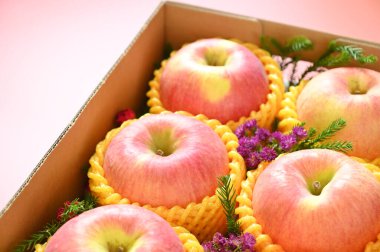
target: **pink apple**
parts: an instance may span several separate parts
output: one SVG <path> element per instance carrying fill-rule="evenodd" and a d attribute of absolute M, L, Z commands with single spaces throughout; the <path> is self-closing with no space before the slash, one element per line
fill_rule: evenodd
<path fill-rule="evenodd" d="M 150 205 L 156 207 L 161 206 L 172 207 L 176 205 L 184 207 L 193 202 L 200 203 L 204 197 L 214 195 L 217 187 L 217 178 L 229 173 L 227 150 L 222 140 L 212 128 L 192 117 L 171 113 L 144 116 L 126 127 L 113 138 L 106 151 L 103 168 L 108 182 L 118 193 L 132 201 Z"/>
<path fill-rule="evenodd" d="M 174 54 L 168 61 L 164 68 L 160 81 L 160 98 L 165 109 L 172 111 L 184 110 L 194 114 L 204 114 L 210 118 L 214 118 L 224 123 L 230 120 L 236 121 L 243 116 L 249 116 L 251 111 L 258 111 L 261 104 L 266 102 L 269 91 L 269 86 L 264 68 L 260 61 L 252 52 L 242 45 L 233 41 L 222 39 L 202 39 L 186 45 Z"/>
<path fill-rule="evenodd" d="M 259 176 L 253 191 L 252 204 L 254 215 L 258 223 L 262 225 L 264 233 L 268 234 L 274 242 L 282 246 L 285 251 L 290 252 L 306 251 L 311 252 L 341 252 L 345 251 L 356 252 L 362 252 L 368 242 L 376 240 L 376 236 L 380 233 L 380 183 L 371 172 L 358 162 L 341 153 L 330 150 L 314 149 L 295 152 L 285 155 L 272 162 Z"/>
<path fill-rule="evenodd" d="M 380 139 L 380 73 L 373 70 L 362 68 L 335 68 L 322 73 L 310 80 L 297 99 L 296 108 L 299 120 L 305 122 L 308 127 L 314 127 L 319 130 L 323 130 L 334 120 L 341 118 L 347 122 L 347 126 L 343 130 L 339 131 L 333 139 L 351 141 L 353 145 L 353 151 L 348 154 L 372 160 L 380 156 L 380 145 L 376 139 Z"/>
<path fill-rule="evenodd" d="M 166 221 L 156 214 L 148 210 L 141 207 L 130 205 L 109 205 L 96 208 L 83 213 L 67 222 L 49 239 L 45 252 L 65 252 L 69 251 L 82 252 L 97 252 L 150 251 L 183 251 L 183 246 L 177 235 L 173 229 Z"/>

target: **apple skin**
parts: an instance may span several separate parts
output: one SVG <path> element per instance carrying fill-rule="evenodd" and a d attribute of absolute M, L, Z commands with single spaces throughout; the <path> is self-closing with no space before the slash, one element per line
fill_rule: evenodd
<path fill-rule="evenodd" d="M 150 205 L 154 207 L 163 206 L 170 208 L 177 205 L 183 207 L 193 202 L 200 203 L 204 197 L 214 195 L 217 187 L 217 177 L 229 174 L 227 149 L 217 134 L 207 125 L 191 117 L 172 113 L 145 116 L 127 126 L 114 137 L 107 149 L 103 165 L 106 178 L 115 191 L 133 202 Z M 166 157 L 156 153 L 158 149 L 164 150 Z"/>
<path fill-rule="evenodd" d="M 149 251 L 183 251 L 183 246 L 172 227 L 166 221 L 156 214 L 144 208 L 132 205 L 122 205 L 111 205 L 98 207 L 83 213 L 67 222 L 49 239 L 45 252 L 65 252 L 69 251 L 84 252 L 110 252 L 134 251 L 138 252 Z M 125 250 L 120 250 L 118 246 L 122 246 Z"/>
<path fill-rule="evenodd" d="M 296 109 L 299 121 L 306 122 L 306 127 L 313 127 L 319 130 L 323 130 L 334 120 L 341 118 L 346 121 L 346 127 L 337 133 L 332 139 L 348 141 L 352 142 L 354 149 L 347 154 L 371 160 L 380 157 L 380 144 L 375 140 L 380 138 L 380 73 L 370 69 L 350 67 L 344 67 L 329 70 L 318 75 L 309 81 L 309 82 L 301 92 L 296 103 Z M 353 94 L 353 90 L 357 90 L 361 92 L 367 91 L 365 94 Z"/>
<path fill-rule="evenodd" d="M 253 215 L 263 228 L 263 232 L 269 235 L 274 242 L 282 246 L 285 251 L 290 252 L 306 251 L 311 252 L 317 251 L 322 252 L 364 251 L 365 246 L 368 242 L 376 240 L 376 236 L 380 233 L 380 184 L 372 173 L 358 162 L 341 153 L 330 150 L 313 149 L 294 152 L 280 157 L 274 161 L 260 174 L 254 187 L 252 199 Z M 310 193 L 309 188 L 315 180 L 320 180 L 323 190 L 318 196 Z"/>
<path fill-rule="evenodd" d="M 266 102 L 268 93 L 270 92 L 267 77 L 263 66 L 259 59 L 249 50 L 244 46 L 232 41 L 223 39 L 211 38 L 213 39 L 202 39 L 186 45 L 171 56 L 165 66 L 160 79 L 160 98 L 166 110 L 177 111 L 181 110 L 189 112 L 193 114 L 205 114 L 207 117 L 219 120 L 220 122 L 225 123 L 231 120 L 237 121 L 241 116 L 249 116 L 251 111 L 258 111 L 261 104 Z"/>

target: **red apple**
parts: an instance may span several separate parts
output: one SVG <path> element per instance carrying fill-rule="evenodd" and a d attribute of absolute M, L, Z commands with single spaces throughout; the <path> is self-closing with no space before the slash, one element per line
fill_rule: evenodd
<path fill-rule="evenodd" d="M 163 70 L 160 80 L 160 98 L 165 109 L 172 111 L 184 110 L 194 114 L 204 114 L 210 118 L 214 118 L 224 123 L 230 120 L 236 121 L 243 116 L 249 116 L 251 111 L 258 111 L 261 104 L 266 102 L 269 91 L 269 86 L 266 74 L 263 66 L 259 59 L 248 49 L 244 46 L 238 43 L 228 40 L 227 39 L 202 39 L 186 45 L 176 52 L 168 61 Z"/>
<path fill-rule="evenodd" d="M 341 153 L 330 150 L 314 149 L 294 152 L 283 156 L 272 162 L 259 176 L 253 190 L 252 201 L 253 215 L 261 225 L 264 233 L 268 234 L 274 242 L 280 245 L 288 252 L 306 251 L 311 252 L 339 252 L 348 251 L 352 252 L 363 251 L 367 243 L 376 240 L 376 236 L 380 233 L 380 183 L 371 172 L 358 162 Z"/>
<path fill-rule="evenodd" d="M 155 207 L 164 206 L 169 208 L 177 205 L 184 207 L 193 202 L 200 203 L 204 197 L 214 195 L 217 187 L 217 177 L 229 174 L 227 149 L 218 135 L 208 125 L 193 118 L 178 114 L 170 113 L 144 116 L 122 129 L 111 141 L 105 154 L 103 167 L 106 178 L 109 184 L 117 192 L 132 202 L 137 202 L 143 205 L 148 204 Z"/>
<path fill-rule="evenodd" d="M 83 213 L 67 222 L 49 239 L 45 252 L 65 252 L 69 251 L 84 252 L 96 252 L 107 251 L 111 252 L 136 251 L 183 251 L 183 245 L 174 230 L 166 221 L 156 214 L 144 208 L 132 205 L 109 205 L 96 208 Z"/>
<path fill-rule="evenodd" d="M 371 160 L 380 157 L 380 144 L 375 140 L 380 138 L 380 73 L 373 70 L 362 68 L 338 68 L 329 70 L 318 75 L 309 81 L 298 97 L 296 104 L 296 108 L 299 120 L 305 122 L 308 127 L 313 127 L 319 130 L 323 130 L 333 121 L 339 118 L 343 119 L 347 122 L 347 126 L 343 130 L 339 131 L 333 139 L 351 141 L 353 145 L 353 151 L 348 154 Z"/>

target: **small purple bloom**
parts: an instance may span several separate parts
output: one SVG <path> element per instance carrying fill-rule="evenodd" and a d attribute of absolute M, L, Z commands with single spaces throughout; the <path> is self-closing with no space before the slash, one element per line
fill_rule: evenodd
<path fill-rule="evenodd" d="M 257 168 L 257 167 L 262 160 L 261 159 L 259 152 L 254 151 L 253 153 L 252 151 L 248 158 L 246 158 L 246 165 L 248 169 L 253 169 Z"/>
<path fill-rule="evenodd" d="M 228 245 L 228 239 L 225 237 L 220 233 L 216 233 L 214 236 L 213 240 L 214 246 L 215 246 L 223 251 L 223 248 L 226 248 Z"/>
<path fill-rule="evenodd" d="M 250 251 L 254 251 L 254 246 L 256 242 L 255 238 L 252 234 L 248 233 L 244 233 L 241 237 L 242 237 L 242 245 L 241 247 L 242 251 L 246 251 L 246 250 Z"/>
<path fill-rule="evenodd" d="M 277 141 L 275 142 L 280 142 L 283 135 L 281 132 L 277 131 L 276 131 L 272 133 L 270 139 L 271 142 Z"/>
<path fill-rule="evenodd" d="M 267 146 L 264 146 L 261 151 L 259 155 L 260 155 L 260 159 L 263 160 L 270 161 L 274 160 L 277 156 L 278 155 L 275 150 Z"/>
<path fill-rule="evenodd" d="M 238 126 L 236 130 L 235 129 L 235 134 L 239 139 L 245 136 L 245 131 L 244 124 L 239 126 Z"/>
<path fill-rule="evenodd" d="M 259 138 L 258 140 L 257 136 L 252 136 L 254 137 L 245 137 L 243 141 L 244 141 L 244 145 L 248 148 L 252 150 L 255 150 L 260 143 Z M 239 139 L 239 143 L 240 145 L 240 141 Z"/>
<path fill-rule="evenodd" d="M 250 120 L 239 126 L 235 131 L 235 135 L 239 138 L 241 138 L 247 136 L 251 136 L 255 134 L 257 128 L 257 124 L 256 120 Z"/>
<path fill-rule="evenodd" d="M 304 128 L 300 126 L 297 126 L 293 128 L 292 133 L 295 136 L 297 140 L 300 140 L 306 137 L 307 137 L 308 132 Z"/>
<path fill-rule="evenodd" d="M 254 248 L 256 241 L 253 235 L 249 233 L 245 233 L 238 236 L 234 234 L 230 234 L 229 233 L 228 238 L 217 232 L 217 233 L 214 234 L 213 239 L 212 241 L 204 242 L 202 246 L 206 252 L 229 252 L 238 251 L 240 252 L 255 251 Z"/>
<path fill-rule="evenodd" d="M 235 236 L 237 235 L 231 234 L 230 234 L 228 238 L 228 242 L 227 246 L 229 250 L 227 251 L 235 251 L 235 249 L 236 249 L 240 246 L 239 237 Z"/>
<path fill-rule="evenodd" d="M 244 124 L 246 128 L 247 129 L 248 129 L 252 131 L 252 130 L 256 130 L 258 128 L 257 123 L 257 121 L 253 119 L 254 120 L 250 120 L 248 121 Z"/>
<path fill-rule="evenodd" d="M 237 149 L 238 153 L 244 158 L 246 158 L 250 155 L 251 151 L 251 148 L 249 146 L 249 142 L 248 144 L 249 139 L 245 137 L 240 139 L 239 140 L 239 145 Z"/>
<path fill-rule="evenodd" d="M 244 158 L 250 157 L 249 156 L 251 151 L 252 150 L 243 145 L 239 145 L 237 149 L 238 153 Z"/>
<path fill-rule="evenodd" d="M 264 141 L 265 141 L 269 138 L 271 134 L 270 131 L 264 128 L 258 128 L 256 132 L 256 135 L 261 142 Z"/>
<path fill-rule="evenodd" d="M 296 137 L 293 135 L 283 135 L 280 142 L 280 146 L 283 151 L 289 151 L 296 143 Z"/>
<path fill-rule="evenodd" d="M 203 249 L 207 252 L 212 252 L 213 250 L 213 242 L 211 241 L 207 241 L 209 242 L 204 242 L 202 245 Z"/>

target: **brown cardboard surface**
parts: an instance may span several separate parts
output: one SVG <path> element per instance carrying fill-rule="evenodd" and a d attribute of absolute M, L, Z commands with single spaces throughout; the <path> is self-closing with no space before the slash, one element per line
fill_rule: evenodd
<path fill-rule="evenodd" d="M 162 59 L 162 49 L 165 43 L 171 44 L 174 48 L 178 48 L 184 43 L 190 42 L 200 38 L 213 37 L 236 38 L 258 44 L 260 35 L 268 35 L 282 40 L 297 35 L 305 35 L 314 41 L 316 45 L 315 50 L 305 55 L 307 59 L 315 58 L 325 49 L 329 40 L 337 38 L 334 35 L 257 19 L 224 13 L 171 2 L 164 2 L 154 13 L 130 46 L 124 52 L 109 73 L 99 85 L 70 124 L 58 139 L 30 176 L 15 198 L 1 213 L 0 226 L 0 251 L 10 251 L 20 241 L 39 229 L 55 216 L 56 211 L 64 201 L 73 199 L 82 195 L 86 177 L 84 167 L 88 166 L 88 160 L 95 150 L 96 145 L 113 126 L 114 115 L 123 108 L 129 107 L 138 111 L 142 109 L 146 100 L 145 95 L 155 64 Z M 362 41 L 356 41 L 346 38 L 341 40 L 350 44 L 354 43 L 364 48 L 367 53 L 376 54 L 380 59 L 380 45 Z M 369 67 L 380 71 L 380 64 Z"/>
<path fill-rule="evenodd" d="M 185 43 L 188 43 L 203 38 L 217 37 L 228 38 L 236 38 L 245 41 L 250 41 L 256 43 L 258 43 L 261 32 L 261 25 L 258 20 L 250 17 L 246 17 L 219 12 L 207 9 L 199 9 L 199 8 L 176 3 L 168 2 L 165 9 L 165 38 L 173 47 L 177 49 Z"/>

